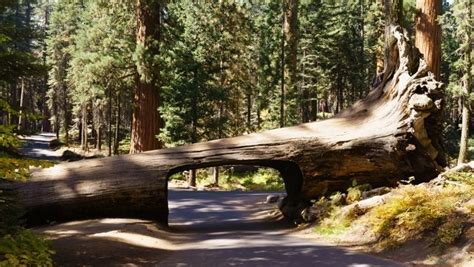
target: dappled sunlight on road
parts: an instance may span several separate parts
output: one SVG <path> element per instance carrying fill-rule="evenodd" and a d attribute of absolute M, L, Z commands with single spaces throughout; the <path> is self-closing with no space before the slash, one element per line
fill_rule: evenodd
<path fill-rule="evenodd" d="M 112 231 L 94 234 L 90 235 L 90 237 L 96 237 L 105 239 L 113 241 L 117 241 L 128 244 L 136 246 L 151 248 L 166 249 L 173 249 L 173 244 L 165 240 L 158 238 L 140 234 L 127 232 L 123 232 L 119 230 Z"/>
<path fill-rule="evenodd" d="M 224 266 L 400 266 L 395 263 L 370 256 L 327 245 L 293 234 L 295 227 L 275 214 L 275 204 L 265 204 L 267 193 L 241 192 L 202 192 L 169 190 L 170 210 L 170 228 L 164 228 L 150 221 L 124 218 L 110 218 L 72 222 L 38 228 L 34 230 L 44 234 L 52 240 L 53 246 L 57 251 L 56 259 L 58 266 Z"/>

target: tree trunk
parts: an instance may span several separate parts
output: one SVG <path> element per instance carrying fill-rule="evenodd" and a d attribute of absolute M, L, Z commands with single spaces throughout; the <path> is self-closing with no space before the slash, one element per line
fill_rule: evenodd
<path fill-rule="evenodd" d="M 117 106 L 115 126 L 114 143 L 114 154 L 117 155 L 119 154 L 118 148 L 119 150 L 119 145 L 120 139 L 119 141 L 120 123 L 121 105 L 121 95 L 122 94 L 118 93 L 117 98 Z"/>
<path fill-rule="evenodd" d="M 88 134 L 87 115 L 87 105 L 85 102 L 82 106 L 82 124 L 81 122 L 82 129 L 81 142 L 83 151 L 88 151 Z"/>
<path fill-rule="evenodd" d="M 18 120 L 18 124 L 17 129 L 20 130 L 24 128 L 22 128 L 23 124 L 23 115 L 24 103 L 25 85 L 25 79 L 23 78 L 21 78 L 21 83 L 20 96 L 19 113 Z"/>
<path fill-rule="evenodd" d="M 65 144 L 68 145 L 69 145 L 70 138 L 69 135 L 69 128 L 71 121 L 71 116 L 72 116 L 71 112 L 69 108 L 69 102 L 67 96 L 64 96 L 64 99 L 62 100 L 63 108 L 62 106 L 63 118 L 63 126 L 65 134 Z M 67 95 L 67 92 L 66 88 L 63 84 L 63 93 L 64 91 Z"/>
<path fill-rule="evenodd" d="M 41 96 L 42 100 L 41 104 L 42 104 L 41 110 L 43 118 L 42 121 L 42 127 L 41 132 L 51 132 L 51 122 L 49 119 L 51 118 L 51 114 L 47 104 L 48 99 L 47 98 L 47 94 L 49 86 L 48 85 L 48 72 L 45 70 L 43 79 L 42 84 Z M 49 12 L 50 5 L 49 0 L 46 0 L 44 6 L 45 10 L 44 11 L 44 19 L 43 23 L 45 28 L 49 27 Z M 47 42 L 44 42 L 42 52 L 43 53 L 42 58 L 44 68 L 48 67 L 47 66 L 47 49 L 48 47 Z"/>
<path fill-rule="evenodd" d="M 212 170 L 213 180 L 212 184 L 216 186 L 220 185 L 219 184 L 219 176 L 220 174 L 219 167 L 213 167 Z"/>
<path fill-rule="evenodd" d="M 103 150 L 102 149 L 102 133 L 101 128 L 103 127 L 99 126 L 98 125 L 96 132 L 96 149 L 99 151 Z"/>
<path fill-rule="evenodd" d="M 471 29 L 465 29 L 465 37 L 464 35 L 466 45 L 463 54 L 465 67 L 464 71 L 463 88 L 463 96 L 461 97 L 462 109 L 462 121 L 461 134 L 460 147 L 458 159 L 458 165 L 460 165 L 468 160 L 469 158 L 468 144 L 470 123 L 470 114 L 471 100 L 470 102 L 472 79 L 472 45 L 468 45 L 472 43 L 471 33 Z M 468 18 L 472 18 L 472 6 L 469 6 Z"/>
<path fill-rule="evenodd" d="M 285 127 L 286 122 L 285 117 L 285 106 L 286 100 L 285 96 L 286 92 L 285 87 L 285 74 L 286 76 L 285 69 L 285 19 L 284 17 L 282 21 L 282 25 L 281 48 L 281 52 L 280 50 L 281 55 L 280 64 L 281 78 L 280 99 L 280 117 L 279 124 L 280 128 Z"/>
<path fill-rule="evenodd" d="M 469 157 L 468 156 L 469 150 L 468 152 L 469 143 L 468 145 L 469 135 L 469 131 L 470 111 L 468 105 L 469 101 L 463 97 L 462 102 L 463 111 L 462 112 L 462 123 L 461 132 L 460 147 L 457 164 L 459 165 L 465 163 Z"/>
<path fill-rule="evenodd" d="M 190 169 L 188 172 L 188 186 L 192 187 L 196 187 L 196 169 Z"/>
<path fill-rule="evenodd" d="M 286 76 L 285 95 L 285 125 L 297 116 L 298 107 L 293 105 L 288 105 L 294 100 L 296 100 L 298 92 L 297 89 L 297 60 L 298 38 L 298 10 L 299 0 L 283 0 L 284 20 L 283 28 L 284 34 L 284 53 L 286 54 L 284 58 L 284 75 Z"/>
<path fill-rule="evenodd" d="M 430 71 L 434 74 L 436 79 L 440 78 L 441 47 L 441 28 L 437 20 L 439 15 L 441 14 L 441 0 L 417 0 L 416 5 L 417 13 L 416 18 L 416 22 L 415 45 L 423 55 Z"/>
<path fill-rule="evenodd" d="M 160 116 L 158 111 L 159 103 L 159 77 L 158 64 L 154 62 L 150 55 L 155 56 L 159 54 L 159 46 L 157 43 L 160 39 L 160 17 L 161 7 L 158 0 L 137 0 L 136 10 L 137 16 L 137 49 L 141 49 L 141 61 L 137 65 L 137 70 L 135 86 L 133 111 L 132 118 L 131 141 L 130 154 L 161 148 L 161 145 L 155 136 L 159 134 L 160 126 Z"/>
<path fill-rule="evenodd" d="M 430 75 L 424 60 L 419 60 L 406 35 L 400 27 L 392 26 L 390 31 L 395 41 L 389 49 L 392 53 L 387 59 L 396 61 L 389 63 L 383 80 L 368 96 L 330 119 L 258 133 L 136 154 L 59 164 L 51 168 L 34 171 L 32 179 L 25 183 L 15 183 L 1 186 L 15 191 L 21 203 L 26 207 L 28 220 L 61 220 L 77 218 L 108 216 L 129 216 L 141 218 L 153 218 L 165 224 L 168 216 L 167 199 L 167 177 L 181 171 L 215 166 L 247 164 L 273 168 L 281 172 L 288 195 L 281 208 L 286 217 L 298 218 L 311 199 L 317 199 L 325 194 L 346 189 L 356 180 L 358 184 L 369 183 L 374 187 L 393 185 L 401 179 L 414 176 L 417 182 L 425 181 L 436 177 L 443 162 L 443 150 L 437 141 L 442 132 L 441 117 L 443 91 L 440 84 Z"/>
<path fill-rule="evenodd" d="M 246 101 L 247 111 L 246 118 L 247 116 L 246 126 L 247 130 L 246 130 L 248 133 L 251 132 L 252 127 L 251 120 L 251 111 L 252 105 L 251 94 L 252 93 L 248 92 L 246 94 Z"/>
<path fill-rule="evenodd" d="M 311 121 L 317 121 L 318 111 L 318 107 L 319 109 L 317 95 L 316 93 L 312 96 L 311 105 Z"/>
<path fill-rule="evenodd" d="M 107 120 L 107 124 L 108 130 L 107 128 L 108 150 L 108 156 L 111 156 L 112 154 L 112 92 L 111 88 L 107 88 L 108 94 L 108 105 Z"/>

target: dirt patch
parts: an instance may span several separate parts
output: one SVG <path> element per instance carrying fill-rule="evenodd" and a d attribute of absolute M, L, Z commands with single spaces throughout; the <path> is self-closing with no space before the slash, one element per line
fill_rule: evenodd
<path fill-rule="evenodd" d="M 53 249 L 57 252 L 54 258 L 55 263 L 60 266 L 155 266 L 170 254 L 172 248 L 169 244 L 170 234 L 161 229 L 157 228 L 155 224 L 149 221 L 130 219 L 102 219 L 98 220 L 91 220 L 72 222 L 63 224 L 37 228 L 34 231 L 42 234 L 48 237 L 51 241 Z"/>

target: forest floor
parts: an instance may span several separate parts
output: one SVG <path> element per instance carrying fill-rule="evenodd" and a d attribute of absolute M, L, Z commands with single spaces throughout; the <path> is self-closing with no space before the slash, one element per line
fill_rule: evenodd
<path fill-rule="evenodd" d="M 296 227 L 280 217 L 275 205 L 265 203 L 268 193 L 242 192 L 200 192 L 176 189 L 169 190 L 170 228 L 163 228 L 150 221 L 122 218 L 109 218 L 71 222 L 38 227 L 33 231 L 47 236 L 56 252 L 55 259 L 58 266 L 241 266 L 403 266 L 397 262 L 376 257 L 347 248 L 338 247 L 323 240 L 316 240 L 302 234 L 302 229 Z M 26 155 L 38 158 L 59 159 L 61 153 L 52 151 L 46 143 L 54 138 L 46 133 L 39 136 L 25 137 L 27 144 L 23 151 Z"/>

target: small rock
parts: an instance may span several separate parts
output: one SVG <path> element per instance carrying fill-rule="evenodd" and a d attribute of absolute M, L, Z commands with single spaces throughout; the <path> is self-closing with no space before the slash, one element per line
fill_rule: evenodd
<path fill-rule="evenodd" d="M 70 150 L 65 150 L 62 155 L 61 158 L 62 160 L 67 161 L 77 161 L 83 159 L 83 156 L 76 153 Z"/>
<path fill-rule="evenodd" d="M 279 200 L 280 196 L 278 195 L 268 195 L 266 198 L 266 199 L 265 203 L 269 204 L 271 203 L 275 203 Z"/>

